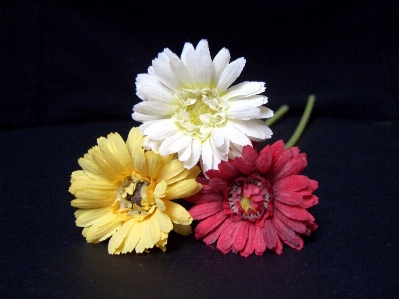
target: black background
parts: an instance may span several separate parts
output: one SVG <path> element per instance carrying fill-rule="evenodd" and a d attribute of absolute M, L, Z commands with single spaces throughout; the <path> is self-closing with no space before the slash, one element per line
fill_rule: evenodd
<path fill-rule="evenodd" d="M 398 220 L 399 145 L 398 64 L 399 9 L 396 1 L 311 1 L 299 0 L 195 1 L 2 1 L 1 100 L 1 298 L 247 298 L 393 298 L 399 295 Z M 76 226 L 70 202 L 74 197 L 67 192 L 71 172 L 78 169 L 77 160 L 96 142 L 96 138 L 118 130 L 125 138 L 130 128 L 137 125 L 130 117 L 133 105 L 139 101 L 135 93 L 135 76 L 146 71 L 152 60 L 166 47 L 179 55 L 185 42 L 197 43 L 202 38 L 208 39 L 212 57 L 223 47 L 229 48 L 233 60 L 244 56 L 248 62 L 238 82 L 248 80 L 267 82 L 268 107 L 274 110 L 284 103 L 291 107 L 289 114 L 273 127 L 274 135 L 271 141 L 289 138 L 298 122 L 308 95 L 314 93 L 317 99 L 312 118 L 298 146 L 308 154 L 308 166 L 304 174 L 319 181 L 320 204 L 310 209 L 320 228 L 305 240 L 305 248 L 299 252 L 285 245 L 282 256 L 267 251 L 262 257 L 252 256 L 246 259 L 231 253 L 225 255 L 190 236 L 186 238 L 171 233 L 166 254 L 154 249 L 151 254 L 108 256 L 106 242 L 97 245 L 87 244 Z"/>

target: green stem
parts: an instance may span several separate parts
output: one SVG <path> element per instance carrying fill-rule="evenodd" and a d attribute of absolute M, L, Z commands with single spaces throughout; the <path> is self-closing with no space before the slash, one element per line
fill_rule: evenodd
<path fill-rule="evenodd" d="M 270 118 L 265 121 L 265 124 L 270 127 L 272 125 L 286 113 L 289 109 L 290 108 L 286 105 L 282 105 L 277 111 L 275 111 L 274 115 Z"/>
<path fill-rule="evenodd" d="M 292 136 L 287 143 L 286 142 L 285 148 L 289 148 L 295 145 L 299 139 L 303 132 L 307 124 L 311 114 L 315 101 L 315 95 L 310 95 L 308 98 L 306 106 L 303 114 L 297 127 Z"/>

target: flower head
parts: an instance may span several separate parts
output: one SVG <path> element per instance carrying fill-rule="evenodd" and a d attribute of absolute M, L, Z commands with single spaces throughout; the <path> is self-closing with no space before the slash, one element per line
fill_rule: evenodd
<path fill-rule="evenodd" d="M 79 159 L 79 164 L 83 170 L 79 170 L 72 173 L 71 184 L 69 191 L 77 197 L 70 203 L 74 207 L 79 208 L 75 213 L 77 226 L 84 227 L 83 235 L 89 243 L 97 243 L 111 237 L 108 248 L 109 253 L 114 254 L 126 253 L 135 250 L 138 254 L 155 246 L 165 251 L 169 232 L 173 229 L 177 232 L 184 235 L 190 234 L 192 218 L 188 212 L 181 206 L 171 200 L 192 195 L 199 191 L 202 186 L 194 180 L 201 170 L 196 166 L 189 170 L 184 168 L 183 164 L 172 155 L 162 156 L 151 151 L 145 151 L 142 147 L 144 139 L 136 127 L 130 131 L 126 144 L 118 133 L 110 133 L 107 138 L 102 137 L 98 139 L 98 145 L 90 149 L 84 157 Z"/>
<path fill-rule="evenodd" d="M 282 253 L 282 241 L 292 247 L 298 249 L 303 248 L 303 241 L 299 234 L 308 235 L 317 228 L 313 217 L 306 209 L 318 203 L 318 198 L 311 193 L 318 187 L 318 182 L 300 174 L 307 164 L 305 154 L 300 152 L 296 147 L 285 149 L 282 140 L 267 146 L 258 154 L 253 148 L 247 146 L 243 148 L 242 157 L 237 157 L 232 161 L 220 162 L 218 170 L 210 170 L 206 173 L 210 179 L 202 178 L 197 179 L 204 185 L 202 191 L 187 199 L 198 204 L 188 210 L 195 220 L 202 220 L 195 229 L 195 238 L 202 238 L 206 244 L 211 244 L 217 241 L 217 248 L 224 253 L 231 251 L 238 253 L 245 257 L 253 253 L 260 255 L 268 248 L 279 254 Z"/>
<path fill-rule="evenodd" d="M 251 145 L 251 141 L 260 141 L 271 137 L 272 131 L 259 119 L 271 117 L 274 112 L 263 106 L 267 101 L 267 97 L 260 95 L 265 89 L 265 84 L 261 82 L 244 82 L 230 87 L 240 74 L 245 64 L 245 58 L 240 58 L 230 63 L 230 55 L 228 49 L 222 48 L 212 61 L 207 40 L 201 40 L 195 49 L 191 43 L 185 44 L 180 58 L 167 48 L 153 60 L 147 74 L 138 74 L 136 81 L 137 94 L 143 102 L 136 104 L 132 116 L 134 120 L 143 122 L 139 129 L 141 133 L 147 136 L 143 147 L 158 151 L 162 155 L 176 153 L 186 168 L 190 168 L 200 161 L 204 173 L 209 169 L 216 169 L 220 161 L 225 161 L 241 155 L 243 146 Z"/>

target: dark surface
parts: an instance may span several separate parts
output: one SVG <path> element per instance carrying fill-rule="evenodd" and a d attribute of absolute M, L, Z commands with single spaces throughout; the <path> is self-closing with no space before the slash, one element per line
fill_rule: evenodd
<path fill-rule="evenodd" d="M 1 298 L 394 298 L 399 297 L 399 237 L 399 197 L 398 193 L 399 169 L 398 43 L 399 29 L 397 5 L 395 1 L 252 1 L 202 1 L 153 1 L 117 1 L 73 1 L 2 1 L 1 156 Z M 270 142 L 280 139 L 288 140 L 296 126 L 308 95 L 315 92 L 317 100 L 312 119 L 298 145 L 308 156 L 308 166 L 303 174 L 319 181 L 319 188 L 315 193 L 321 202 L 310 210 L 320 227 L 305 240 L 305 247 L 300 252 L 285 245 L 282 256 L 267 251 L 262 257 L 252 256 L 245 259 L 232 253 L 225 255 L 191 236 L 170 235 L 166 253 L 154 249 L 150 254 L 107 255 L 107 242 L 95 245 L 86 243 L 74 221 L 73 208 L 69 206 L 73 196 L 67 192 L 71 173 L 79 168 L 76 160 L 95 144 L 98 137 L 117 131 L 125 138 L 131 127 L 137 125 L 130 117 L 132 107 L 137 101 L 134 81 L 137 74 L 145 72 L 151 61 L 166 46 L 179 55 L 186 40 L 195 44 L 202 38 L 208 38 L 212 56 L 224 46 L 230 50 L 233 59 L 244 56 L 248 61 L 239 81 L 250 80 L 267 81 L 268 108 L 277 109 L 282 103 L 291 105 L 289 115 L 273 126 L 274 136 Z"/>
<path fill-rule="evenodd" d="M 149 254 L 108 255 L 106 242 L 94 245 L 87 243 L 74 223 L 73 208 L 69 206 L 73 196 L 67 193 L 71 171 L 78 169 L 77 159 L 95 144 L 95 139 L 117 129 L 125 138 L 133 122 L 120 122 L 36 128 L 2 133 L 2 166 L 3 172 L 2 185 L 2 298 L 9 298 L 236 298 L 392 298 L 399 294 L 397 279 L 399 274 L 398 241 L 397 233 L 399 229 L 397 184 L 399 163 L 398 144 L 392 137 L 399 134 L 399 123 L 377 123 L 314 118 L 299 144 L 300 148 L 308 154 L 308 166 L 304 173 L 319 181 L 320 188 L 315 192 L 320 198 L 320 204 L 310 209 L 320 227 L 305 242 L 305 247 L 300 252 L 285 245 L 282 256 L 267 251 L 262 257 L 253 256 L 243 258 L 232 253 L 225 255 L 191 236 L 182 237 L 172 233 L 165 253 L 155 249 Z M 295 127 L 298 118 L 290 118 L 274 126 L 274 135 L 281 137 L 289 135 Z"/>

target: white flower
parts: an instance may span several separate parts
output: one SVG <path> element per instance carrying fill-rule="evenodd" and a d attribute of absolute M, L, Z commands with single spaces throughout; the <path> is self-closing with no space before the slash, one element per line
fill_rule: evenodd
<path fill-rule="evenodd" d="M 133 119 L 144 123 L 139 127 L 140 133 L 147 136 L 144 144 L 145 148 L 157 151 L 162 155 L 177 153 L 180 160 L 188 170 L 201 159 L 201 166 L 204 173 L 209 169 L 215 169 L 220 162 L 240 156 L 243 146 L 251 145 L 251 141 L 261 141 L 272 136 L 272 131 L 259 119 L 272 117 L 273 111 L 263 106 L 267 101 L 267 97 L 258 94 L 265 90 L 265 82 L 245 82 L 229 87 L 241 73 L 245 64 L 245 58 L 240 58 L 230 63 L 230 52 L 223 47 L 212 61 L 207 40 L 201 40 L 195 49 L 191 43 L 185 44 L 180 58 L 167 48 L 154 59 L 146 74 L 139 74 L 136 79 L 137 96 L 144 101 L 134 105 Z"/>

